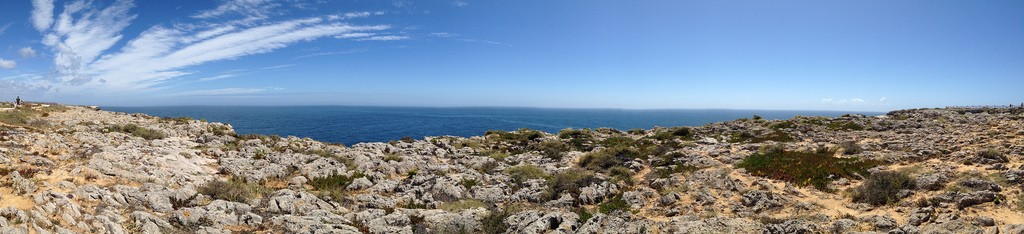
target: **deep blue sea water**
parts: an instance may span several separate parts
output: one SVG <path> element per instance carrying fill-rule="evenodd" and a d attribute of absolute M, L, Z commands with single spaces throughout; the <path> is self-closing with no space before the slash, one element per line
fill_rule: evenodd
<path fill-rule="evenodd" d="M 649 129 L 658 126 L 695 126 L 710 123 L 751 117 L 756 114 L 768 119 L 787 119 L 796 115 L 809 116 L 837 116 L 848 113 L 875 115 L 884 114 L 875 112 L 802 111 L 697 109 L 649 110 L 594 109 L 505 108 L 474 107 L 470 108 L 397 107 L 317 106 L 258 107 L 250 106 L 178 106 L 174 107 L 103 107 L 104 110 L 133 113 L 143 113 L 155 116 L 168 117 L 186 116 L 216 122 L 230 123 L 239 134 L 273 134 L 284 136 L 308 137 L 320 141 L 350 145 L 361 142 L 386 142 L 407 136 L 420 139 L 425 136 L 439 136 L 443 135 L 466 136 L 480 135 L 489 130 L 512 130 L 527 128 L 556 133 L 563 128 L 589 128 L 608 127 L 624 130 L 639 128 Z"/>

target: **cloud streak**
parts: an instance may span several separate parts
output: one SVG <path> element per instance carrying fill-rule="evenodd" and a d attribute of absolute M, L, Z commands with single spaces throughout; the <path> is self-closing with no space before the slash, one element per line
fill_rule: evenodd
<path fill-rule="evenodd" d="M 221 89 L 196 90 L 181 92 L 172 94 L 169 96 L 218 96 L 235 95 L 262 93 L 268 89 L 258 88 L 225 88 Z"/>
<path fill-rule="evenodd" d="M 378 36 L 375 32 L 390 30 L 390 25 L 354 25 L 322 17 L 311 17 L 277 21 L 269 19 L 271 10 L 279 4 L 263 0 L 238 0 L 226 1 L 215 9 L 200 12 L 192 16 L 201 19 L 222 18 L 241 14 L 245 19 L 217 23 L 175 24 L 168 26 L 158 25 L 148 28 L 119 48 L 113 48 L 123 39 L 122 32 L 137 16 L 129 12 L 135 6 L 131 0 L 119 0 L 103 8 L 97 8 L 80 1 L 65 5 L 62 13 L 53 20 L 52 27 L 46 27 L 47 9 L 52 13 L 52 1 L 33 1 L 33 23 L 44 34 L 43 43 L 53 53 L 56 76 L 46 79 L 53 88 L 62 92 L 98 91 L 118 91 L 139 92 L 158 89 L 167 82 L 179 77 L 193 73 L 185 69 L 210 62 L 236 59 L 246 56 L 271 52 L 301 42 L 324 38 L 352 35 L 368 40 L 398 40 L 409 38 L 402 36 Z M 222 75 L 199 79 L 203 81 L 222 79 L 230 77 Z M 367 17 L 375 13 L 361 12 L 352 16 Z M 220 92 L 240 92 L 240 89 L 226 90 Z M 202 92 L 186 93 L 196 95 Z M 250 92 L 254 89 L 243 89 Z"/>
<path fill-rule="evenodd" d="M 30 58 L 35 57 L 37 56 L 37 52 L 33 49 L 30 47 L 24 47 L 18 50 L 19 55 L 23 58 Z"/>

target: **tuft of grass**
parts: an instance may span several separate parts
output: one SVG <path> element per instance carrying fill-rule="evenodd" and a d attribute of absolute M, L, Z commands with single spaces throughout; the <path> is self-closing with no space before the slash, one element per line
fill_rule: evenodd
<path fill-rule="evenodd" d="M 899 190 L 914 188 L 914 180 L 904 173 L 884 171 L 871 174 L 864 183 L 853 192 L 853 201 L 858 202 L 871 204 L 876 206 L 896 203 L 902 198 L 898 196 Z"/>
<path fill-rule="evenodd" d="M 357 172 L 350 176 L 334 174 L 321 178 L 311 178 L 308 183 L 310 185 L 321 195 L 332 198 L 334 200 L 340 200 L 344 194 L 345 189 L 354 179 L 365 177 L 362 173 Z"/>
<path fill-rule="evenodd" d="M 789 152 L 777 147 L 769 147 L 770 149 L 751 155 L 738 163 L 736 167 L 745 169 L 753 175 L 791 182 L 801 186 L 806 186 L 810 185 L 822 191 L 830 191 L 827 186 L 835 179 L 841 178 L 856 179 L 857 175 L 864 176 L 868 175 L 867 169 L 881 164 L 876 161 L 863 159 L 845 158 L 838 158 L 828 153 Z"/>
<path fill-rule="evenodd" d="M 398 154 L 394 153 L 386 153 L 383 159 L 386 162 L 392 161 L 399 162 L 403 161 L 403 160 Z"/>
<path fill-rule="evenodd" d="M 463 199 L 465 200 L 460 200 L 452 202 L 443 203 L 437 208 L 451 212 L 456 212 L 464 210 L 482 207 L 487 207 L 487 204 L 481 201 L 473 199 Z"/>
<path fill-rule="evenodd" d="M 864 130 L 864 127 L 858 124 L 851 121 L 835 121 L 828 124 L 827 127 L 832 130 L 847 131 L 857 131 Z"/>
<path fill-rule="evenodd" d="M 587 210 L 586 208 L 582 207 L 578 207 L 574 209 L 574 213 L 578 214 L 579 219 L 579 223 L 582 224 L 587 223 L 585 222 L 594 216 L 594 215 Z"/>
<path fill-rule="evenodd" d="M 506 169 L 505 172 L 507 174 L 511 177 L 516 184 L 520 184 L 528 180 L 535 179 L 547 178 L 549 176 L 540 167 L 533 165 L 518 165 L 520 166 L 511 167 Z"/>
<path fill-rule="evenodd" d="M 629 147 L 635 145 L 637 141 L 632 138 L 628 137 L 620 136 L 613 136 L 615 137 L 610 137 L 603 140 L 598 143 L 606 148 L 625 147 Z"/>
<path fill-rule="evenodd" d="M 589 153 L 581 158 L 578 165 L 585 168 L 596 171 L 606 171 L 615 166 L 620 166 L 625 162 L 636 158 L 640 158 L 646 156 L 634 149 L 629 147 L 617 147 L 615 148 L 610 148 L 595 152 Z"/>
<path fill-rule="evenodd" d="M 459 183 L 468 190 L 470 190 L 479 183 L 478 182 L 478 181 L 474 179 L 464 179 Z"/>
<path fill-rule="evenodd" d="M 211 198 L 236 202 L 246 203 L 251 200 L 259 197 L 264 196 L 270 192 L 270 189 L 258 184 L 250 183 L 245 182 L 239 179 L 232 179 L 227 181 L 215 180 L 209 182 L 198 188 L 198 192 L 211 197 Z"/>
<path fill-rule="evenodd" d="M 109 132 L 119 132 L 143 138 L 147 140 L 162 139 L 168 136 L 164 133 L 157 130 L 145 128 L 134 124 L 127 124 L 123 125 L 113 125 L 109 126 L 105 129 Z"/>

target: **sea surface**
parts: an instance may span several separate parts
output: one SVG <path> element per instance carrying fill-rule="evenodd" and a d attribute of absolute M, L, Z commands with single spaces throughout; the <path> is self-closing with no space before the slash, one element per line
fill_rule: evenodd
<path fill-rule="evenodd" d="M 527 128 L 553 133 L 566 128 L 592 128 L 607 127 L 623 130 L 638 128 L 648 129 L 658 126 L 695 126 L 711 123 L 751 117 L 755 114 L 767 119 L 786 119 L 796 116 L 838 116 L 849 113 L 872 115 L 885 114 L 878 112 L 807 111 L 697 109 L 645 110 L 603 109 L 575 109 L 480 107 L 437 108 L 431 107 L 377 107 L 343 106 L 173 106 L 169 107 L 101 107 L 105 110 L 132 113 L 143 113 L 154 116 L 169 117 L 187 116 L 192 118 L 231 124 L 238 134 L 269 134 L 288 136 L 308 137 L 320 141 L 350 145 L 361 142 L 385 142 L 399 139 L 406 136 L 421 139 L 425 136 L 472 136 L 481 135 L 488 130 L 512 130 Z"/>

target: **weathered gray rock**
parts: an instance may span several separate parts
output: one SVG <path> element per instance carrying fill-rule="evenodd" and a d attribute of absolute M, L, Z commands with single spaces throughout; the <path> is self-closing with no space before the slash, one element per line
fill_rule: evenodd
<path fill-rule="evenodd" d="M 296 214 L 302 215 L 307 214 L 315 210 L 336 210 L 337 207 L 307 192 L 295 191 L 288 189 L 281 189 L 271 194 L 264 205 L 267 212 L 275 213 Z"/>
<path fill-rule="evenodd" d="M 771 209 L 782 208 L 782 200 L 775 194 L 771 192 L 759 190 L 752 190 L 743 194 L 742 200 L 742 204 L 747 207 L 751 208 L 755 212 L 759 212 Z"/>

